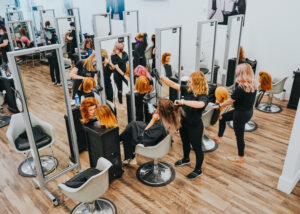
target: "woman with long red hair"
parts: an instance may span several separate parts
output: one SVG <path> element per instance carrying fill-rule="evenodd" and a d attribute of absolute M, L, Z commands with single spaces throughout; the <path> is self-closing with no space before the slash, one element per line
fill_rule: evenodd
<path fill-rule="evenodd" d="M 253 70 L 249 64 L 244 63 L 237 66 L 236 73 L 236 87 L 232 94 L 230 98 L 223 102 L 218 104 L 215 108 L 221 108 L 233 104 L 234 109 L 222 115 L 222 118 L 219 122 L 219 131 L 218 135 L 215 139 L 220 145 L 226 126 L 226 122 L 233 120 L 233 124 L 234 130 L 236 136 L 238 151 L 238 156 L 234 158 L 229 158 L 229 160 L 238 163 L 244 163 L 244 156 L 245 144 L 244 139 L 245 125 L 251 118 L 253 114 L 253 108 L 255 100 L 257 88 L 257 84 L 255 79 Z"/>

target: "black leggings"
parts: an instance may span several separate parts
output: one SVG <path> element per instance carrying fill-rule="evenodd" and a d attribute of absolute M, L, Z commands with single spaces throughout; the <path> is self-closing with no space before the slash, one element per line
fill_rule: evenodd
<path fill-rule="evenodd" d="M 112 102 L 113 102 L 113 89 L 111 83 L 109 86 L 105 86 L 106 99 Z"/>
<path fill-rule="evenodd" d="M 55 57 L 49 57 L 48 59 L 50 70 L 50 74 L 52 82 L 55 82 L 60 83 L 60 75 L 58 62 L 56 56 L 56 55 L 55 53 Z"/>
<path fill-rule="evenodd" d="M 183 148 L 184 159 L 189 161 L 189 156 L 191 148 L 190 144 L 192 146 L 196 156 L 196 163 L 195 170 L 198 170 L 202 168 L 202 164 L 204 159 L 204 154 L 202 150 L 202 146 L 203 126 L 202 119 L 197 126 L 193 126 L 189 125 L 184 122 L 183 121 L 182 126 L 180 129 L 180 134 L 182 142 Z"/>
<path fill-rule="evenodd" d="M 114 80 L 118 90 L 118 97 L 119 103 L 123 104 L 122 103 L 122 99 L 123 81 L 127 84 L 128 84 L 127 80 L 121 75 L 119 73 L 115 73 L 114 76 Z"/>
<path fill-rule="evenodd" d="M 233 124 L 234 130 L 236 136 L 238 151 L 238 155 L 242 157 L 244 156 L 244 152 L 245 146 L 244 137 L 245 125 L 251 118 L 253 114 L 253 110 L 247 111 L 238 111 L 232 110 L 222 115 L 222 119 L 219 122 L 219 131 L 218 136 L 222 138 L 226 127 L 226 122 L 229 121 L 233 120 Z"/>

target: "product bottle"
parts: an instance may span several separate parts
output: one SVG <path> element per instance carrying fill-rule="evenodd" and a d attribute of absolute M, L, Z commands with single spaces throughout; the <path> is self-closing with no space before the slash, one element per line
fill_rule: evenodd
<path fill-rule="evenodd" d="M 75 105 L 78 106 L 80 105 L 79 97 L 77 93 L 75 95 Z"/>

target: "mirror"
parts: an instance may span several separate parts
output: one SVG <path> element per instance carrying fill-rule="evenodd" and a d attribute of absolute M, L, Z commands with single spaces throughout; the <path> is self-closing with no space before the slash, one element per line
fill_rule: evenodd
<path fill-rule="evenodd" d="M 243 15 L 240 15 L 236 16 L 230 16 L 228 22 L 227 36 L 225 52 L 224 59 L 223 69 L 227 69 L 226 82 L 226 86 L 230 86 L 234 84 L 235 80 L 235 68 L 238 63 L 239 56 L 240 46 L 242 31 L 244 17 Z"/>
<path fill-rule="evenodd" d="M 217 79 L 217 72 L 215 75 L 214 70 L 214 63 L 215 47 L 216 35 L 217 25 L 217 21 L 206 21 L 204 22 L 198 22 L 197 27 L 197 31 L 196 52 L 196 64 L 195 71 L 202 71 L 206 76 L 208 82 L 211 82 L 216 83 Z"/>
<path fill-rule="evenodd" d="M 23 15 L 22 11 L 13 11 L 6 13 L 6 17 L 7 21 L 18 21 L 23 20 Z"/>
<path fill-rule="evenodd" d="M 44 36 L 43 36 L 46 43 L 46 40 L 50 40 L 52 36 L 53 32 L 55 32 L 56 29 L 55 28 L 56 23 L 55 20 L 55 13 L 53 9 L 48 9 L 50 10 L 40 10 L 40 18 L 41 22 L 40 24 L 42 27 L 42 31 Z"/>
<path fill-rule="evenodd" d="M 32 132 L 34 137 L 34 145 L 38 152 L 38 156 L 42 171 L 42 176 L 48 178 L 52 177 L 61 173 L 70 167 L 70 159 L 76 163 L 72 145 L 75 132 L 72 128 L 71 123 L 74 120 L 70 116 L 71 109 L 69 95 L 66 85 L 64 70 L 62 63 L 60 46 L 56 45 L 50 45 L 40 48 L 35 48 L 14 52 L 15 56 L 11 54 L 10 59 L 13 65 L 12 69 L 15 83 L 16 83 L 16 89 L 25 100 L 23 100 L 24 106 L 24 121 L 25 123 L 20 131 L 18 138 L 25 140 L 30 140 L 32 136 L 30 132 Z M 16 64 L 17 58 L 36 53 L 47 56 L 49 60 L 47 65 L 37 62 L 32 66 L 25 64 Z M 30 176 L 31 168 L 23 171 L 23 173 L 30 173 L 26 176 Z M 30 119 L 28 124 L 26 120 L 27 116 Z M 57 84 L 52 83 L 57 82 Z"/>
<path fill-rule="evenodd" d="M 68 16 L 74 16 L 76 21 L 76 25 L 78 28 L 80 40 L 80 44 L 81 43 L 83 39 L 82 32 L 81 20 L 79 8 L 70 8 L 66 10 L 68 11 L 67 12 Z"/>
<path fill-rule="evenodd" d="M 7 32 L 9 39 L 10 44 L 11 46 L 11 50 L 17 50 L 29 48 L 36 46 L 36 39 L 34 35 L 33 30 L 32 22 L 27 20 L 23 20 L 25 21 L 19 21 L 7 22 Z"/>
<path fill-rule="evenodd" d="M 94 33 L 95 37 L 102 37 L 112 35 L 111 21 L 111 17 L 110 13 L 104 13 L 102 14 L 94 14 L 93 17 L 93 23 Z"/>
<path fill-rule="evenodd" d="M 162 29 L 156 29 L 156 66 L 161 76 L 166 77 L 178 83 L 180 78 L 181 58 L 181 26 L 176 26 Z M 172 89 L 163 84 L 162 88 L 159 84 L 158 88 L 160 91 L 160 97 L 166 97 L 173 101 L 178 98 L 178 93 Z"/>
<path fill-rule="evenodd" d="M 82 52 L 79 41 L 79 32 L 78 27 L 76 24 L 76 19 L 73 15 L 72 17 L 62 17 L 56 18 L 56 26 L 58 39 L 59 43 L 63 45 L 63 56 L 64 58 L 72 60 L 76 64 L 79 60 L 83 58 L 82 55 Z M 88 57 L 87 53 L 83 54 L 85 56 L 84 58 Z"/>
<path fill-rule="evenodd" d="M 133 105 L 134 101 L 133 85 L 133 81 L 132 60 L 130 34 L 122 34 L 124 35 L 105 37 L 95 39 L 95 47 L 97 58 L 97 64 L 100 71 L 102 85 L 104 85 L 104 90 L 102 91 L 102 95 L 105 101 L 111 101 L 116 110 L 116 114 L 119 128 L 120 132 L 122 132 L 130 121 L 135 120 L 135 105 Z M 120 68 L 112 68 L 116 65 Z M 101 56 L 97 54 L 101 52 Z"/>
<path fill-rule="evenodd" d="M 42 29 L 41 22 L 40 10 L 43 10 L 43 6 L 33 6 L 32 9 L 33 22 L 35 35 L 37 39 L 40 36 L 41 30 Z"/>
<path fill-rule="evenodd" d="M 136 10 L 132 11 L 123 11 L 123 15 L 124 19 L 123 18 L 124 26 L 124 32 L 127 33 L 132 33 L 130 34 L 135 35 L 139 33 L 140 32 L 139 25 L 139 12 Z"/>
<path fill-rule="evenodd" d="M 18 10 L 18 8 L 13 6 L 9 6 L 9 4 L 7 8 L 6 7 L 6 12 L 13 12 Z"/>

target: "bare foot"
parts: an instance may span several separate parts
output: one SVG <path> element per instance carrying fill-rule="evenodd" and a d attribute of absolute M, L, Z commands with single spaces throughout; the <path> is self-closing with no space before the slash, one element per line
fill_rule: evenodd
<path fill-rule="evenodd" d="M 216 142 L 216 143 L 220 145 L 222 142 L 222 137 L 215 136 L 214 139 Z"/>
<path fill-rule="evenodd" d="M 228 160 L 235 163 L 242 164 L 244 163 L 244 157 L 238 156 L 236 157 L 231 157 L 227 158 Z"/>

